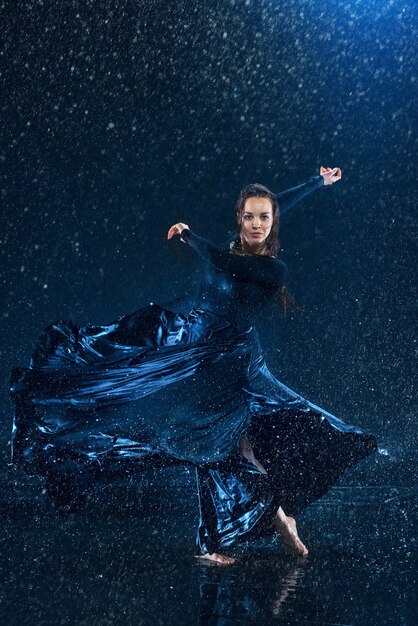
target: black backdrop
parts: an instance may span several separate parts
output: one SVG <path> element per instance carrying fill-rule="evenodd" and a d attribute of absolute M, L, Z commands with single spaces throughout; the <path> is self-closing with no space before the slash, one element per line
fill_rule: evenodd
<path fill-rule="evenodd" d="M 323 3 L 288 0 L 181 0 L 177 2 L 118 0 L 86 1 L 1 1 L 0 6 L 3 39 L 1 81 L 2 98 L 0 276 L 1 395 L 2 399 L 1 457 L 4 468 L 8 461 L 12 411 L 8 396 L 9 368 L 27 363 L 39 332 L 53 320 L 70 319 L 80 323 L 105 323 L 151 302 L 161 302 L 194 288 L 198 264 L 191 251 L 178 241 L 166 241 L 166 231 L 175 221 L 185 221 L 197 233 L 221 243 L 233 224 L 234 201 L 242 185 L 259 181 L 277 191 L 305 180 L 323 165 L 342 167 L 343 181 L 310 197 L 284 217 L 281 230 L 282 256 L 290 268 L 289 289 L 311 314 L 290 314 L 283 323 L 279 309 L 272 306 L 259 330 L 272 371 L 291 388 L 342 418 L 374 431 L 389 454 L 377 462 L 389 462 L 394 481 L 407 472 L 412 424 L 413 247 L 416 138 L 414 134 L 416 7 L 412 0 Z"/>

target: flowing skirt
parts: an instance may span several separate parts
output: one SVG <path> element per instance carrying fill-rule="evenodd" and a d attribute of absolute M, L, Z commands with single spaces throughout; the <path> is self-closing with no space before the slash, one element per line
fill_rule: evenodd
<path fill-rule="evenodd" d="M 67 504 L 94 488 L 141 470 L 175 464 L 192 464 L 196 469 L 200 508 L 200 520 L 196 543 L 199 553 L 220 550 L 241 540 L 274 532 L 270 521 L 280 505 L 288 514 L 295 515 L 326 493 L 344 471 L 377 449 L 375 437 L 341 420 L 303 398 L 276 379 L 267 368 L 254 327 L 239 329 L 230 320 L 196 307 L 186 314 L 158 305 L 150 305 L 102 326 L 82 325 L 62 320 L 46 327 L 37 342 L 28 368 L 13 368 L 11 378 L 11 396 L 15 406 L 12 440 L 12 461 L 29 474 L 43 475 L 47 480 L 47 489 L 59 504 Z M 263 474 L 240 454 L 239 443 L 246 432 L 256 457 L 268 472 Z"/>

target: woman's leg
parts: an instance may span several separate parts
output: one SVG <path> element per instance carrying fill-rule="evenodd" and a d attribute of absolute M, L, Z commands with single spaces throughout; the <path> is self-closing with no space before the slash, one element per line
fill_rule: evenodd
<path fill-rule="evenodd" d="M 269 478 L 244 460 L 235 459 L 235 463 L 231 461 L 222 463 L 216 468 L 196 466 L 196 474 L 198 487 L 200 518 L 196 544 L 200 553 L 198 557 L 224 564 L 233 564 L 234 559 L 225 555 L 224 550 L 233 545 L 241 539 L 271 535 L 278 532 L 282 539 L 285 554 L 295 556 L 307 556 L 308 550 L 299 537 L 294 517 L 286 514 L 281 506 L 277 509 L 274 505 Z M 275 512 L 274 518 L 269 517 Z"/>
<path fill-rule="evenodd" d="M 244 540 L 269 536 L 275 532 L 271 519 L 276 510 L 274 506 L 270 479 L 240 454 L 237 449 L 237 453 L 226 460 L 211 466 L 196 466 L 196 472 L 199 500 L 200 518 L 196 541 L 196 545 L 200 555 L 221 562 L 233 562 L 232 559 L 225 561 L 217 555 L 224 557 L 224 551 Z"/>
<path fill-rule="evenodd" d="M 283 548 L 286 554 L 291 555 L 304 555 L 308 554 L 308 550 L 305 545 L 301 542 L 297 532 L 295 519 L 291 516 L 287 516 L 280 506 L 273 520 L 273 525 L 282 537 L 283 543 Z M 240 453 L 263 474 L 268 473 L 256 458 L 247 433 L 246 432 L 240 443 Z"/>
<path fill-rule="evenodd" d="M 233 564 L 236 560 L 221 553 L 219 545 L 220 541 L 218 529 L 218 509 L 216 505 L 213 491 L 214 487 L 213 477 L 210 469 L 200 467 L 196 465 L 196 478 L 198 490 L 199 506 L 200 517 L 196 540 L 196 546 L 200 554 L 194 556 L 197 558 L 222 564 Z"/>
<path fill-rule="evenodd" d="M 273 520 L 273 525 L 282 538 L 284 551 L 287 555 L 298 556 L 305 556 L 309 553 L 307 548 L 301 541 L 297 532 L 296 523 L 294 518 L 286 515 L 280 506 Z"/>
<path fill-rule="evenodd" d="M 261 464 L 256 458 L 255 456 L 247 433 L 245 433 L 240 443 L 239 449 L 241 454 L 245 458 L 257 468 L 261 473 L 266 475 L 268 473 L 265 469 Z"/>

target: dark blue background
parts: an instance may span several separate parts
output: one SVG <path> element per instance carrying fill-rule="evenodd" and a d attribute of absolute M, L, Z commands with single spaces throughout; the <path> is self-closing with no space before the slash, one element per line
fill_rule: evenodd
<path fill-rule="evenodd" d="M 166 241 L 168 227 L 183 220 L 196 232 L 221 244 L 234 223 L 234 205 L 241 187 L 259 181 L 277 192 L 308 179 L 321 165 L 342 167 L 342 181 L 315 193 L 284 217 L 281 229 L 282 257 L 289 267 L 289 289 L 310 315 L 289 314 L 284 323 L 279 308 L 272 305 L 259 329 L 270 369 L 289 387 L 343 419 L 374 432 L 386 454 L 376 454 L 346 473 L 339 487 L 307 512 L 302 530 L 313 555 L 306 570 L 272 564 L 272 556 L 220 580 L 200 579 L 200 624 L 211 623 L 203 615 L 214 608 L 209 590 L 219 590 L 219 615 L 226 615 L 231 591 L 239 624 L 249 614 L 266 624 L 270 600 L 274 602 L 273 623 L 278 623 L 284 588 L 290 594 L 285 619 L 350 624 L 412 623 L 409 558 L 411 531 L 408 508 L 413 467 L 414 403 L 413 334 L 416 203 L 416 76 L 417 6 L 415 0 L 349 0 L 334 2 L 290 0 L 149 0 L 4 0 L 0 2 L 2 42 L 0 61 L 1 118 L 0 337 L 2 418 L 0 432 L 2 533 L 5 612 L 9 623 L 42 623 L 196 623 L 199 596 L 196 574 L 189 563 L 198 508 L 193 474 L 142 477 L 136 488 L 108 491 L 101 501 L 65 521 L 46 511 L 40 485 L 9 466 L 12 408 L 8 397 L 10 368 L 27 365 L 39 333 L 54 320 L 69 319 L 81 324 L 101 324 L 153 302 L 163 302 L 196 288 L 199 264 L 192 251 L 178 241 Z"/>
<path fill-rule="evenodd" d="M 1 317 L 0 322 L 3 387 L 7 392 L 9 367 L 27 363 L 37 336 L 50 321 L 63 318 L 82 323 L 104 323 L 153 301 L 159 303 L 193 288 L 198 261 L 179 241 L 166 242 L 166 232 L 173 222 L 184 220 L 198 233 L 221 243 L 233 224 L 235 199 L 242 185 L 259 181 L 278 191 L 305 180 L 322 165 L 342 167 L 342 181 L 315 194 L 284 217 L 281 230 L 282 258 L 290 265 L 289 289 L 311 312 L 309 316 L 290 315 L 283 326 L 278 308 L 272 309 L 261 330 L 271 367 L 290 387 L 342 417 L 373 430 L 401 454 L 411 422 L 412 400 L 411 378 L 414 197 L 416 141 L 414 127 L 416 6 L 414 2 L 309 2 L 221 1 L 161 3 L 114 0 L 101 2 L 3 2 L 0 9 L 4 36 L 2 83 L 2 140 Z M 12 416 L 4 404 L 3 435 L 7 437 Z"/>

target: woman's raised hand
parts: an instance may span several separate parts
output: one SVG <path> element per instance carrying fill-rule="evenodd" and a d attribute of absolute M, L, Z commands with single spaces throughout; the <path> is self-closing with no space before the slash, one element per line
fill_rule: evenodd
<path fill-rule="evenodd" d="M 320 168 L 320 175 L 322 175 L 324 179 L 324 185 L 330 185 L 336 182 L 341 179 L 342 176 L 341 169 L 337 167 L 338 168 L 326 168 L 322 166 Z"/>
<path fill-rule="evenodd" d="M 167 239 L 171 239 L 174 235 L 179 234 L 186 228 L 189 228 L 187 224 L 179 222 L 171 227 L 168 232 L 167 237 Z M 183 239 L 180 240 L 186 243 Z"/>

